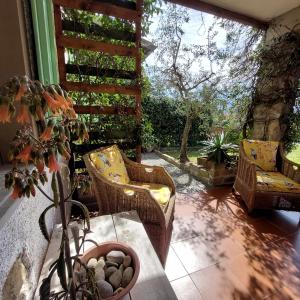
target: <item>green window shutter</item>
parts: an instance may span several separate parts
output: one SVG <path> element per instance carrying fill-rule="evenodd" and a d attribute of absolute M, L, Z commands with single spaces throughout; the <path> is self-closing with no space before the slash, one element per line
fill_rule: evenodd
<path fill-rule="evenodd" d="M 45 84 L 54 84 L 59 83 L 58 69 L 57 60 L 56 45 L 55 40 L 55 32 L 53 10 L 52 0 L 31 0 L 31 7 L 35 39 L 35 43 L 37 58 L 38 72 L 39 80 Z"/>

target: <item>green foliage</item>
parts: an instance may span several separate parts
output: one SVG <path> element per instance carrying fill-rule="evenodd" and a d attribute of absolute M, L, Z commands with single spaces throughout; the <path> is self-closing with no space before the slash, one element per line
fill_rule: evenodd
<path fill-rule="evenodd" d="M 152 123 L 149 119 L 144 117 L 143 116 L 142 127 L 142 136 L 141 134 L 142 142 L 142 146 L 148 150 L 150 150 L 150 151 L 156 146 L 158 141 L 154 134 L 154 131 Z"/>
<path fill-rule="evenodd" d="M 145 97 L 143 101 L 144 127 L 146 127 L 149 134 L 149 122 L 151 122 L 153 139 L 157 141 L 157 145 L 162 147 L 177 146 L 180 144 L 182 131 L 184 127 L 185 117 L 183 113 L 178 108 L 179 102 L 174 99 L 167 97 L 158 98 L 152 97 Z M 189 138 L 189 145 L 194 146 L 198 145 L 200 141 L 206 138 L 211 124 L 210 111 L 206 114 L 200 115 L 194 120 Z"/>
<path fill-rule="evenodd" d="M 238 148 L 236 144 L 228 143 L 228 136 L 222 132 L 221 134 L 217 134 L 214 136 L 208 141 L 202 142 L 202 145 L 204 145 L 203 151 L 207 154 L 208 158 L 208 160 L 210 160 L 216 163 L 217 165 L 230 162 L 231 161 L 231 157 L 229 156 L 228 152 L 234 150 Z"/>

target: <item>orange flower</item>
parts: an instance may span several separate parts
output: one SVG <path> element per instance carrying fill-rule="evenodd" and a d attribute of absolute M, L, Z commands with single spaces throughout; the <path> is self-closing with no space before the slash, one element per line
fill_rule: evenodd
<path fill-rule="evenodd" d="M 14 187 L 12 194 L 11 193 L 11 197 L 14 201 L 15 200 L 18 198 L 19 198 L 19 194 L 21 193 L 21 189 L 19 185 L 20 184 L 15 184 Z"/>
<path fill-rule="evenodd" d="M 89 135 L 87 131 L 85 131 L 83 135 L 83 141 L 88 141 L 89 139 Z"/>
<path fill-rule="evenodd" d="M 8 105 L 4 104 L 0 105 L 0 123 L 3 123 L 10 122 L 10 114 Z"/>
<path fill-rule="evenodd" d="M 77 117 L 75 110 L 72 108 L 68 108 L 66 112 L 66 114 L 69 118 L 76 119 Z"/>
<path fill-rule="evenodd" d="M 46 127 L 42 134 L 40 135 L 40 139 L 43 141 L 49 141 L 52 137 L 53 126 L 48 126 L 50 127 Z"/>
<path fill-rule="evenodd" d="M 43 159 L 38 159 L 36 165 L 37 168 L 39 173 L 41 173 L 45 170 L 44 169 L 45 164 Z"/>
<path fill-rule="evenodd" d="M 49 156 L 48 160 L 48 164 L 49 170 L 50 172 L 54 172 L 59 171 L 60 167 L 59 164 L 58 164 L 54 153 L 51 153 Z"/>
<path fill-rule="evenodd" d="M 15 101 L 20 101 L 22 96 L 26 93 L 27 89 L 27 88 L 25 84 L 21 84 L 15 97 Z"/>
<path fill-rule="evenodd" d="M 68 104 L 69 107 L 72 108 L 73 108 L 73 100 L 69 97 L 67 97 L 66 100 Z"/>
<path fill-rule="evenodd" d="M 25 163 L 27 163 L 30 159 L 31 161 L 31 153 L 32 149 L 31 145 L 26 145 L 28 146 L 25 146 L 23 150 L 16 156 L 16 159 L 18 159 Z"/>
<path fill-rule="evenodd" d="M 28 109 L 25 105 L 21 105 L 20 112 L 16 119 L 18 123 L 30 123 L 30 116 L 28 110 Z"/>
<path fill-rule="evenodd" d="M 57 93 L 55 93 L 55 100 L 59 102 L 60 104 L 60 108 L 61 106 L 62 110 L 66 111 L 66 110 L 69 106 L 69 105 L 65 98 Z"/>
<path fill-rule="evenodd" d="M 52 97 L 51 96 L 48 92 L 44 91 L 43 94 L 42 94 L 47 103 L 47 104 L 53 113 L 57 112 L 60 108 L 61 106 L 59 102 Z"/>
<path fill-rule="evenodd" d="M 41 107 L 42 106 L 37 106 L 36 111 L 38 118 L 40 121 L 44 121 L 45 119 L 44 113 Z"/>

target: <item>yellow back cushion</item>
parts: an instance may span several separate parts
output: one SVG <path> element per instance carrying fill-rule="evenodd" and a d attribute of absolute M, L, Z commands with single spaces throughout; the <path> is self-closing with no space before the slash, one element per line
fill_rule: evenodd
<path fill-rule="evenodd" d="M 124 184 L 128 184 L 130 180 L 121 154 L 116 144 L 112 146 L 104 149 L 100 151 L 96 152 L 90 154 L 90 158 L 94 165 L 105 178 L 112 181 Z"/>
<path fill-rule="evenodd" d="M 278 142 L 274 141 L 270 141 L 248 140 L 243 140 L 243 147 L 245 152 L 249 159 L 253 161 L 258 167 L 264 171 L 276 171 L 276 157 L 279 144 Z"/>

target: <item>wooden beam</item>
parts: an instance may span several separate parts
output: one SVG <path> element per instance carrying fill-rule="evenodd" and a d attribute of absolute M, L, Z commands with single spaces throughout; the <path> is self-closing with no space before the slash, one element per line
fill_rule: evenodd
<path fill-rule="evenodd" d="M 203 1 L 199 0 L 166 0 L 169 2 L 191 8 L 197 10 L 198 10 L 218 16 L 224 18 L 239 22 L 240 23 L 247 25 L 253 26 L 263 30 L 267 30 L 269 23 L 264 21 L 259 20 L 249 16 L 239 13 L 223 8 L 213 4 L 207 3 Z"/>
<path fill-rule="evenodd" d="M 80 10 L 89 11 L 102 14 L 109 16 L 114 16 L 114 17 L 132 21 L 136 20 L 138 17 L 136 10 L 134 10 L 126 8 L 111 4 L 107 2 L 96 1 L 88 0 L 53 0 L 54 4 L 69 8 L 77 9 Z"/>
<path fill-rule="evenodd" d="M 130 42 L 135 42 L 135 33 L 133 32 L 128 31 L 120 29 L 116 30 L 109 29 L 98 25 L 94 23 L 90 25 L 86 25 L 82 23 L 76 21 L 66 20 L 62 20 L 62 29 L 66 31 L 68 31 L 85 34 L 92 34 L 106 38 L 111 39 L 120 40 Z"/>
<path fill-rule="evenodd" d="M 138 52 L 136 56 L 136 62 L 135 67 L 136 73 L 138 77 L 138 85 L 141 86 L 141 78 L 142 74 L 141 70 L 141 34 L 142 30 L 141 25 L 141 18 L 143 10 L 142 8 L 143 6 L 143 0 L 137 0 L 137 10 L 140 17 L 135 21 L 136 29 L 136 43 L 135 45 L 138 50 Z M 136 120 L 137 126 L 140 126 L 141 122 L 141 99 L 141 93 L 140 93 L 135 96 L 136 100 Z M 141 162 L 141 152 L 142 148 L 140 143 L 136 145 L 136 158 L 137 162 Z M 140 141 L 140 137 L 138 137 L 139 142 Z"/>
<path fill-rule="evenodd" d="M 118 85 L 98 84 L 91 84 L 82 82 L 78 82 L 64 81 L 65 82 L 61 82 L 62 87 L 69 91 L 90 92 L 101 93 L 118 94 L 122 94 L 135 96 L 141 93 L 141 88 L 138 86 L 122 86 Z"/>
<path fill-rule="evenodd" d="M 134 141 L 122 140 L 109 140 L 102 143 L 98 143 L 88 144 L 89 143 L 81 144 L 71 144 L 71 148 L 73 152 L 80 154 L 84 154 L 90 151 L 97 149 L 101 147 L 109 146 L 115 143 L 122 149 L 126 150 L 130 149 L 134 149 L 136 144 Z"/>
<path fill-rule="evenodd" d="M 136 57 L 137 53 L 138 53 L 138 49 L 131 47 L 122 46 L 118 45 L 111 44 L 98 41 L 72 37 L 66 36 L 58 36 L 57 39 L 57 45 L 60 47 L 79 49 L 83 49 L 98 52 L 102 52 L 107 53 L 111 55 L 127 56 Z"/>
<path fill-rule="evenodd" d="M 100 115 L 98 114 L 113 115 L 135 115 L 135 109 L 131 107 L 119 106 L 97 106 L 79 105 L 74 105 L 75 112 L 79 114 L 93 114 Z"/>
<path fill-rule="evenodd" d="M 98 68 L 93 66 L 83 65 L 66 64 L 66 73 L 73 74 L 92 76 L 101 77 L 113 78 L 124 79 L 133 80 L 137 78 L 137 75 L 135 71 L 129 71 L 112 69 L 106 68 Z"/>
<path fill-rule="evenodd" d="M 64 48 L 56 43 L 57 51 L 58 69 L 60 81 L 65 81 L 66 77 L 65 62 L 64 52 Z M 60 7 L 56 5 L 54 5 L 54 12 L 55 30 L 55 34 L 56 40 L 60 38 L 62 35 L 62 29 L 61 14 Z"/>

